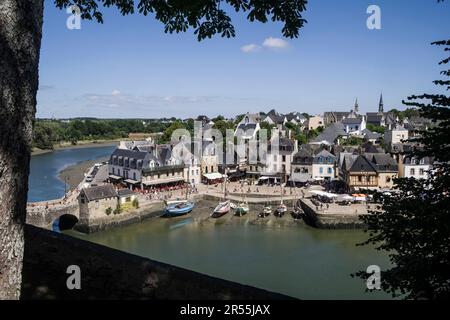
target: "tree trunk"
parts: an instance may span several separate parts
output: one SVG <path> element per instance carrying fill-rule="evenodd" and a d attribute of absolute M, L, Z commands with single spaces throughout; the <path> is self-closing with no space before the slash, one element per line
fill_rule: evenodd
<path fill-rule="evenodd" d="M 34 120 L 36 107 L 36 97 L 38 86 L 38 73 L 39 55 L 42 31 L 43 5 L 43 0 L 0 0 L 0 7 L 0 299 L 20 299 L 21 278 L 24 242 L 23 227 L 25 222 L 30 154 L 32 138 L 32 128 Z"/>

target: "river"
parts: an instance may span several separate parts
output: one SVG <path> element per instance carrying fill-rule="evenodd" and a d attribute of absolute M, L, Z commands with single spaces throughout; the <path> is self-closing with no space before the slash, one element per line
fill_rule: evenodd
<path fill-rule="evenodd" d="M 170 219 L 152 219 L 136 224 L 87 235 L 71 231 L 67 232 L 77 237 L 128 252 L 214 276 L 305 299 L 390 299 L 389 295 L 381 292 L 365 293 L 365 282 L 349 275 L 354 272 L 365 269 L 370 265 L 378 265 L 382 268 L 390 265 L 386 255 L 377 251 L 371 246 L 355 246 L 367 238 L 361 230 L 318 230 L 305 225 L 293 227 L 271 227 L 254 225 L 246 223 L 256 212 L 250 212 L 248 216 L 241 218 L 241 223 L 236 224 L 204 223 L 193 222 L 189 217 Z M 95 147 L 91 148 L 62 150 L 32 157 L 29 196 L 31 201 L 52 199 L 64 195 L 64 183 L 56 177 L 58 172 L 67 166 L 83 161 L 103 157 L 111 153 L 114 147 Z M 211 210 L 215 203 L 203 201 L 197 205 L 196 210 Z"/>
<path fill-rule="evenodd" d="M 32 156 L 30 164 L 29 188 L 28 197 L 28 202 L 43 201 L 59 198 L 64 196 L 65 187 L 65 183 L 58 178 L 58 173 L 65 168 L 83 161 L 92 160 L 110 155 L 115 148 L 114 146 L 103 146 L 101 147 L 62 149 L 47 153 Z"/>

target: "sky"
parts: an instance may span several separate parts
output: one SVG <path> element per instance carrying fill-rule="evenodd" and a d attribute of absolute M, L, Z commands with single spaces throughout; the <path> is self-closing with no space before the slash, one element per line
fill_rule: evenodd
<path fill-rule="evenodd" d="M 377 111 L 380 93 L 383 94 L 385 109 L 405 109 L 401 101 L 411 94 L 440 92 L 431 82 L 439 77 L 440 68 L 437 63 L 446 56 L 442 49 L 429 45 L 432 41 L 448 39 L 450 28 L 450 0 L 440 4 L 433 0 L 341 0 L 309 1 L 304 17 L 308 22 L 300 31 L 298 39 L 283 39 L 281 23 L 263 23 L 247 21 L 245 13 L 230 13 L 236 32 L 236 37 L 228 39 L 219 36 L 198 42 L 192 30 L 181 34 L 165 34 L 163 25 L 151 17 L 137 14 L 123 17 L 115 8 L 103 8 L 104 24 L 99 24 L 93 21 L 81 21 L 81 29 L 68 29 L 65 24 L 70 14 L 56 8 L 51 0 L 45 0 L 44 21 L 40 61 L 37 117 L 71 118 L 75 117 L 122 118 L 194 117 L 201 115 L 230 117 L 247 112 L 268 111 L 273 108 L 282 113 L 294 111 L 318 114 L 328 111 L 350 111 L 357 97 L 361 112 Z M 381 29 L 370 30 L 365 23 L 370 16 L 366 9 L 371 5 L 378 5 L 381 13 Z"/>

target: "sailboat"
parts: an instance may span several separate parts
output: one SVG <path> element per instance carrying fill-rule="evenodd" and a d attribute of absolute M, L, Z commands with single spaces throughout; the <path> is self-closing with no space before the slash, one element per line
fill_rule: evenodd
<path fill-rule="evenodd" d="M 235 215 L 240 216 L 244 215 L 249 212 L 249 207 L 248 203 L 244 198 L 235 209 Z"/>
<path fill-rule="evenodd" d="M 272 211 L 272 207 L 271 206 L 266 204 L 263 208 L 261 212 L 257 215 L 261 218 L 263 218 L 269 216 Z"/>
<path fill-rule="evenodd" d="M 210 216 L 213 218 L 217 218 L 221 217 L 226 214 L 231 210 L 231 204 L 229 200 L 226 200 L 226 190 L 227 176 L 225 173 L 224 178 L 224 195 L 223 197 L 224 201 L 220 202 L 219 203 L 215 208 L 213 212 Z"/>
<path fill-rule="evenodd" d="M 281 199 L 280 203 L 277 207 L 274 213 L 275 216 L 277 217 L 281 217 L 285 214 L 287 210 L 287 206 L 283 203 L 283 198 L 284 192 L 282 184 L 281 187 Z"/>
<path fill-rule="evenodd" d="M 293 200 L 294 201 L 293 206 L 293 212 L 292 210 L 291 214 L 295 221 L 296 220 L 302 219 L 303 215 L 303 211 L 302 210 L 298 204 L 298 199 L 297 201 Z"/>
<path fill-rule="evenodd" d="M 174 217 L 183 215 L 191 212 L 196 204 L 192 201 L 188 201 L 188 188 L 186 188 L 186 198 L 185 200 L 181 200 L 171 201 L 166 202 L 165 215 L 168 217 Z"/>

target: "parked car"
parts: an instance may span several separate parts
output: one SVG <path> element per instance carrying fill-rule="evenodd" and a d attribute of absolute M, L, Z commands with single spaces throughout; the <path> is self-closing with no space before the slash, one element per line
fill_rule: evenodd
<path fill-rule="evenodd" d="M 93 181 L 93 177 L 91 175 L 87 175 L 89 176 L 86 176 L 85 181 L 88 182 L 92 182 Z"/>

